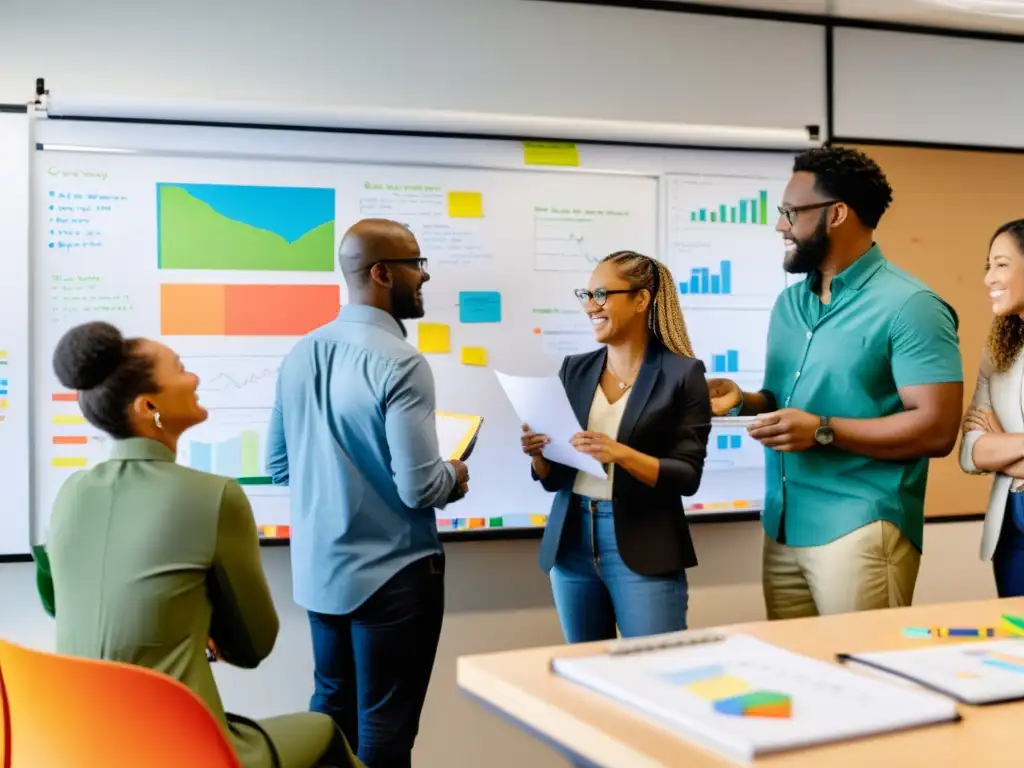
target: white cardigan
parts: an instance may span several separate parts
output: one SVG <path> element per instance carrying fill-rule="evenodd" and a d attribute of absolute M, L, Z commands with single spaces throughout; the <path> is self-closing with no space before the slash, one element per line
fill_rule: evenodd
<path fill-rule="evenodd" d="M 974 409 L 988 409 L 994 412 L 1005 433 L 1024 433 L 1024 363 L 1024 354 L 1019 355 L 1010 369 L 1004 373 L 996 371 L 986 348 L 983 354 L 975 390 L 967 415 Z M 1010 489 L 1024 488 L 1024 482 L 1001 473 L 995 472 L 984 522 L 980 550 L 981 560 L 991 560 L 998 541 Z M 960 465 L 964 472 L 975 474 L 991 474 L 978 469 L 973 460 L 972 453 L 977 440 L 985 433 L 977 429 L 964 434 L 960 451 Z"/>

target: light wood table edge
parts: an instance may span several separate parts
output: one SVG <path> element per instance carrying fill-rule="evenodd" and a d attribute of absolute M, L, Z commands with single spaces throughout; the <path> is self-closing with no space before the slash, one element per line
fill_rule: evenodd
<path fill-rule="evenodd" d="M 745 764 L 692 739 L 686 739 L 622 705 L 548 673 L 535 691 L 502 673 L 509 667 L 549 670 L 553 658 L 589 656 L 600 652 L 606 643 L 575 644 L 462 656 L 456 660 L 457 683 L 464 692 L 556 749 L 582 757 L 597 766 L 640 768 L 669 768 L 683 764 L 699 768 Z M 749 765 L 784 764 L 843 766 L 887 766 L 899 754 L 900 767 L 921 765 L 933 768 L 976 764 L 1018 766 L 1023 743 L 1012 736 L 1020 729 L 1006 727 L 1024 717 L 1024 702 L 980 707 L 958 707 L 964 719 L 957 723 L 942 724 L 819 745 L 757 758 Z M 997 621 L 1001 612 L 1024 616 L 1024 598 L 929 605 L 791 621 L 747 623 L 691 630 L 696 633 L 749 634 L 799 653 L 836 663 L 835 653 L 919 647 L 930 642 L 902 637 L 901 626 L 977 626 Z M 982 739 L 979 745 L 963 732 L 970 724 Z M 636 746 L 621 731 L 638 727 Z M 611 733 L 599 727 L 613 717 L 616 726 Z M 545 693 L 554 694 L 558 704 L 547 700 Z M 665 739 L 674 742 L 676 749 L 666 748 Z"/>

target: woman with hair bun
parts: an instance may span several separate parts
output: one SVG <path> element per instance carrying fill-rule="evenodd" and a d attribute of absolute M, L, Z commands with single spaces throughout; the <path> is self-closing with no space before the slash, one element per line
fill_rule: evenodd
<path fill-rule="evenodd" d="M 254 518 L 247 498 L 235 480 L 175 464 L 180 435 L 208 417 L 197 396 L 198 377 L 186 370 L 176 352 L 158 341 L 125 337 L 110 323 L 92 322 L 72 328 L 60 339 L 53 356 L 54 373 L 64 386 L 77 391 L 80 408 L 88 422 L 114 439 L 110 459 L 68 477 L 55 499 L 46 549 L 36 548 L 38 582 L 45 607 L 56 619 L 56 651 L 62 654 L 134 664 L 161 672 L 185 684 L 203 700 L 226 731 L 244 768 L 304 768 L 358 765 L 330 717 L 316 713 L 298 713 L 257 722 L 224 713 L 207 655 L 208 642 L 224 662 L 253 669 L 272 651 L 280 625 L 262 567 Z"/>

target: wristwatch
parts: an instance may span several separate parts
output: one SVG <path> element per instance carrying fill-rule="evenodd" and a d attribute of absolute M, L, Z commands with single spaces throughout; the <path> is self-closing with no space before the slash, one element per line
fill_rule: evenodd
<path fill-rule="evenodd" d="M 832 428 L 828 423 L 828 417 L 822 416 L 820 426 L 815 430 L 814 437 L 815 441 L 820 445 L 826 446 L 831 444 L 834 439 L 834 432 Z"/>

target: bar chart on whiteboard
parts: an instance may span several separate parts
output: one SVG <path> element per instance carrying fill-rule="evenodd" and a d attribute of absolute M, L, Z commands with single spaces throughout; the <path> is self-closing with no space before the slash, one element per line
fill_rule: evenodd
<path fill-rule="evenodd" d="M 771 308 L 789 282 L 782 266 L 784 254 L 781 236 L 774 230 L 778 206 L 789 175 L 754 177 L 701 174 L 673 174 L 665 177 L 662 191 L 665 216 L 665 259 L 678 283 L 678 293 L 696 354 L 704 361 L 708 377 L 733 379 L 745 392 L 762 388 L 766 353 L 766 334 Z M 764 500 L 764 449 L 740 428 L 712 427 L 712 432 L 699 496 L 688 502 L 687 509 L 694 512 L 759 509 Z"/>

